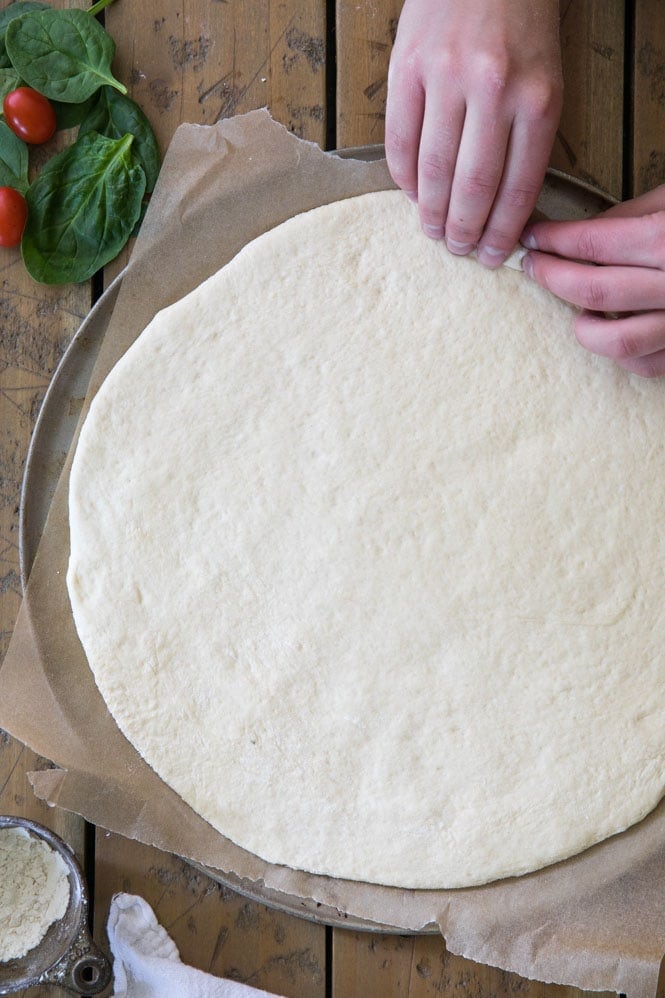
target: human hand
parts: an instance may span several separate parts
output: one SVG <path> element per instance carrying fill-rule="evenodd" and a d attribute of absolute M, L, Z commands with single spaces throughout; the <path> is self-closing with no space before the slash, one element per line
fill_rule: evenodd
<path fill-rule="evenodd" d="M 581 345 L 592 352 L 611 358 L 628 371 L 646 377 L 665 375 L 665 189 L 665 184 L 644 195 L 616 206 L 595 219 L 569 222 L 540 222 L 528 227 L 522 237 L 522 243 L 531 250 L 522 261 L 523 269 L 540 285 L 582 309 L 575 321 L 575 334 Z"/>
<path fill-rule="evenodd" d="M 562 87 L 557 0 L 405 0 L 389 68 L 385 142 L 387 162 L 394 181 L 418 204 L 422 229 L 432 238 L 445 238 L 452 253 L 466 254 L 477 246 L 480 261 L 491 268 L 499 266 L 516 245 L 541 188 L 561 110 Z"/>

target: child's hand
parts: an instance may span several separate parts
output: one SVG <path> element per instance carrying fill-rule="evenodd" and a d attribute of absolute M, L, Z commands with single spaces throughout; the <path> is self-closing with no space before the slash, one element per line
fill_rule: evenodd
<path fill-rule="evenodd" d="M 581 345 L 593 352 L 613 359 L 627 370 L 645 377 L 665 375 L 665 185 L 640 197 L 617 206 L 595 219 L 572 222 L 543 222 L 529 226 L 521 240 L 532 251 L 523 260 L 524 270 L 541 285 L 563 299 L 581 307 L 582 311 L 575 321 L 575 333 Z"/>
<path fill-rule="evenodd" d="M 478 245 L 480 262 L 496 267 L 513 250 L 540 191 L 561 111 L 562 89 L 557 0 L 405 0 L 390 64 L 386 118 L 386 157 L 394 181 L 418 203 L 423 230 L 435 239 L 445 237 L 450 251 L 464 255 Z"/>

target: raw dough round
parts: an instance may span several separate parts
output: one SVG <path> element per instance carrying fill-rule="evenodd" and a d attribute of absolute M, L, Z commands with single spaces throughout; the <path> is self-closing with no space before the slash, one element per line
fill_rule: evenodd
<path fill-rule="evenodd" d="M 123 732 L 160 776 L 225 836 L 269 861 L 337 877 L 418 888 L 470 885 L 535 869 L 577 852 L 641 819 L 662 796 L 665 755 L 665 474 L 665 384 L 637 378 L 583 351 L 573 339 L 571 309 L 513 270 L 488 271 L 420 235 L 415 208 L 392 190 L 332 204 L 301 215 L 262 236 L 186 298 L 159 314 L 113 370 L 92 404 L 77 447 L 70 483 L 71 555 L 68 583 L 77 628 L 99 688 Z"/>

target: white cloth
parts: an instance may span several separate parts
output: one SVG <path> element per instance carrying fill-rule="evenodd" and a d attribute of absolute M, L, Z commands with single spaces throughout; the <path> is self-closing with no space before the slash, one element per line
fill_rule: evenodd
<path fill-rule="evenodd" d="M 275 998 L 267 992 L 233 981 L 219 978 L 182 963 L 177 947 L 166 931 L 158 922 L 151 908 L 143 898 L 133 895 L 121 893 L 114 896 L 111 903 L 107 927 L 108 936 L 113 958 L 114 986 L 113 998 L 218 998 Z"/>

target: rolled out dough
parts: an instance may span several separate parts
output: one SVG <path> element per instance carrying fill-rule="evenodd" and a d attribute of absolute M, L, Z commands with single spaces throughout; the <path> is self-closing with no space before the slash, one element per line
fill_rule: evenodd
<path fill-rule="evenodd" d="M 113 370 L 92 404 L 78 443 L 70 483 L 71 556 L 68 583 L 76 626 L 100 691 L 123 732 L 160 776 L 224 835 L 268 861 L 343 878 L 418 888 L 470 885 L 536 869 L 577 852 L 643 818 L 663 795 L 665 751 L 665 474 L 665 385 L 636 378 L 580 349 L 572 336 L 572 311 L 514 270 L 488 271 L 420 235 L 414 207 L 392 190 L 339 202 L 294 218 L 254 241 L 198 289 L 158 315 Z"/>

